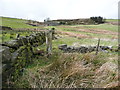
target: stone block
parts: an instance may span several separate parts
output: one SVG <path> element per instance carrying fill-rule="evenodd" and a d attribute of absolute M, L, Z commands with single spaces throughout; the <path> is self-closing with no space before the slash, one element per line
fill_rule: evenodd
<path fill-rule="evenodd" d="M 2 47 L 0 50 L 0 58 L 2 58 L 2 61 L 0 62 L 10 62 L 11 58 L 11 53 L 9 49 L 9 47 L 4 46 L 0 46 Z"/>
<path fill-rule="evenodd" d="M 23 37 L 18 38 L 18 42 L 19 46 L 26 45 L 28 42 L 27 37 L 21 36 Z"/>
<path fill-rule="evenodd" d="M 62 50 L 67 48 L 67 44 L 62 44 L 57 47 Z"/>
<path fill-rule="evenodd" d="M 18 40 L 11 40 L 11 41 L 4 43 L 4 45 L 10 47 L 11 48 L 15 48 L 15 49 L 19 47 Z"/>

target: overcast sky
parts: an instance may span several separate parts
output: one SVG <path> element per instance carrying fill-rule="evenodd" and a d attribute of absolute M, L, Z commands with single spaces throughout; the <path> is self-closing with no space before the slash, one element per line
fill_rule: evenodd
<path fill-rule="evenodd" d="M 51 19 L 65 19 L 82 18 L 88 18 L 92 16 L 101 16 L 105 18 L 112 18 L 117 19 L 118 17 L 118 1 L 120 0 L 0 0 L 0 16 L 12 17 L 19 18 L 30 19 L 35 20 L 42 21 L 46 18 L 49 17 Z"/>

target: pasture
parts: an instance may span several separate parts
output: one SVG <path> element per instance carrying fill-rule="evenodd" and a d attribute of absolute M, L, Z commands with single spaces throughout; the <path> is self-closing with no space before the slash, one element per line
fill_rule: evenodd
<path fill-rule="evenodd" d="M 96 52 L 86 53 L 65 53 L 62 51 L 58 49 L 58 46 L 62 44 L 66 44 L 69 46 L 77 46 L 75 47 L 82 46 L 97 46 L 98 42 L 98 39 L 100 39 L 100 45 L 103 46 L 112 46 L 116 49 L 118 46 L 118 27 L 117 25 L 113 25 L 109 23 L 100 24 L 94 25 L 70 25 L 50 26 L 31 26 L 26 24 L 27 21 L 22 19 L 4 18 L 3 19 L 2 26 L 7 26 L 15 29 L 18 28 L 27 28 L 31 29 L 36 28 L 39 30 L 44 30 L 48 29 L 55 28 L 55 35 L 56 39 L 52 40 L 52 54 L 49 58 L 44 55 L 43 56 L 39 55 L 34 56 L 33 60 L 34 62 L 25 67 L 22 73 L 22 75 L 19 75 L 19 78 L 15 80 L 10 83 L 16 88 L 105 88 L 118 87 L 118 67 L 117 69 L 118 63 L 118 52 L 113 51 L 101 52 L 103 51 L 98 52 L 98 55 L 95 55 Z M 22 36 L 28 36 L 33 33 L 35 33 L 35 31 L 17 31 L 3 30 L 0 34 L 1 42 L 0 40 L 1 43 L 9 41 L 15 39 L 17 34 L 19 33 L 21 37 Z M 46 50 L 46 45 L 45 43 L 41 45 L 36 47 L 33 47 L 34 50 L 41 50 L 45 52 Z M 108 22 L 117 22 L 117 20 L 105 20 Z"/>

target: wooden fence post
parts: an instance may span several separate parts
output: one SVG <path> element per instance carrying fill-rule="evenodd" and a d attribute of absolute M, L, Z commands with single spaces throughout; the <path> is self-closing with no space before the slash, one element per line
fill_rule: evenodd
<path fill-rule="evenodd" d="M 96 56 L 98 53 L 99 46 L 100 42 L 100 39 L 98 39 L 98 43 L 96 49 Z"/>
<path fill-rule="evenodd" d="M 46 31 L 46 49 L 47 55 L 53 54 L 52 53 L 52 31 Z"/>

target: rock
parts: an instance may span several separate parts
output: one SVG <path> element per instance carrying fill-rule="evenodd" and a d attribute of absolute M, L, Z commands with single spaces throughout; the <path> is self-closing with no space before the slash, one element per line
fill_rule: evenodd
<path fill-rule="evenodd" d="M 38 32 L 35 34 L 41 36 L 42 34 L 42 32 Z"/>
<path fill-rule="evenodd" d="M 99 46 L 98 51 L 103 51 Z M 96 49 L 95 48 L 95 50 L 96 50 Z"/>
<path fill-rule="evenodd" d="M 89 52 L 96 51 L 96 48 L 98 47 L 94 46 L 88 46 L 84 45 L 83 47 L 83 45 L 79 47 L 72 46 L 68 46 L 65 44 L 61 44 L 63 45 L 58 46 L 58 48 L 66 52 L 72 52 L 85 53 Z M 106 53 L 108 53 L 107 49 L 108 50 L 109 50 L 113 51 L 113 50 L 112 46 L 100 46 L 98 49 L 98 51 L 102 51 Z M 115 50 L 118 51 L 118 50 L 119 49 Z"/>
<path fill-rule="evenodd" d="M 71 53 L 74 52 L 74 47 L 72 46 L 68 46 L 67 49 L 64 50 L 68 50 L 66 51 Z"/>
<path fill-rule="evenodd" d="M 18 50 L 17 52 L 16 50 L 13 54 L 12 52 L 12 59 L 10 59 L 14 62 L 17 58 L 19 54 Z"/>
<path fill-rule="evenodd" d="M 79 49 L 79 47 L 74 47 L 74 51 L 79 52 L 80 47 Z"/>
<path fill-rule="evenodd" d="M 101 66 L 97 71 L 97 72 L 95 73 L 100 75 L 104 73 L 104 74 L 108 72 L 108 71 L 111 72 L 116 73 L 117 69 L 118 69 L 118 65 L 114 64 L 116 63 L 111 62 L 107 62 Z"/>
<path fill-rule="evenodd" d="M 88 46 L 88 51 L 90 52 L 95 51 L 96 47 Z"/>
<path fill-rule="evenodd" d="M 93 46 L 93 47 L 96 51 L 97 46 Z"/>
<path fill-rule="evenodd" d="M 8 64 L 2 64 L 2 72 L 6 71 L 5 70 L 10 68 L 10 65 Z"/>
<path fill-rule="evenodd" d="M 12 54 L 11 61 L 14 62 L 17 58 L 20 52 L 22 52 L 23 48 L 19 48 L 18 50 L 13 53 Z"/>
<path fill-rule="evenodd" d="M 27 37 L 21 36 L 23 37 L 21 37 L 17 39 L 18 41 L 19 46 L 26 45 L 28 42 Z"/>
<path fill-rule="evenodd" d="M 32 36 L 28 36 L 30 37 L 26 37 L 28 41 L 31 45 L 34 43 L 35 38 Z"/>
<path fill-rule="evenodd" d="M 113 46 L 108 46 L 110 51 L 114 50 L 113 49 Z"/>
<path fill-rule="evenodd" d="M 34 53 L 34 55 L 39 55 L 44 56 L 45 52 L 44 50 L 37 49 Z"/>
<path fill-rule="evenodd" d="M 107 46 L 101 46 L 99 47 L 103 50 L 108 50 L 110 48 Z"/>
<path fill-rule="evenodd" d="M 16 40 L 12 40 L 8 42 L 5 42 L 4 45 L 5 46 L 16 49 L 19 47 L 18 41 Z"/>
<path fill-rule="evenodd" d="M 40 36 L 36 34 L 35 39 L 36 37 L 36 41 L 40 41 Z"/>
<path fill-rule="evenodd" d="M 35 40 L 36 38 L 35 42 L 40 42 L 41 40 L 40 36 L 39 35 L 35 35 Z"/>
<path fill-rule="evenodd" d="M 83 46 L 82 45 L 79 49 L 79 52 L 82 53 L 87 53 L 88 52 L 88 48 Z"/>
<path fill-rule="evenodd" d="M 67 48 L 67 45 L 65 44 L 61 44 L 63 45 L 59 45 L 58 48 L 62 50 Z"/>
<path fill-rule="evenodd" d="M 105 50 L 101 50 L 105 53 L 108 53 L 110 51 Z"/>
<path fill-rule="evenodd" d="M 11 58 L 11 51 L 10 53 L 9 47 L 4 46 L 0 46 L 2 47 L 0 50 L 0 58 L 2 58 L 1 62 L 10 62 Z"/>
<path fill-rule="evenodd" d="M 1 29 L 4 30 L 12 30 L 12 28 L 10 27 L 4 26 L 0 26 Z"/>

